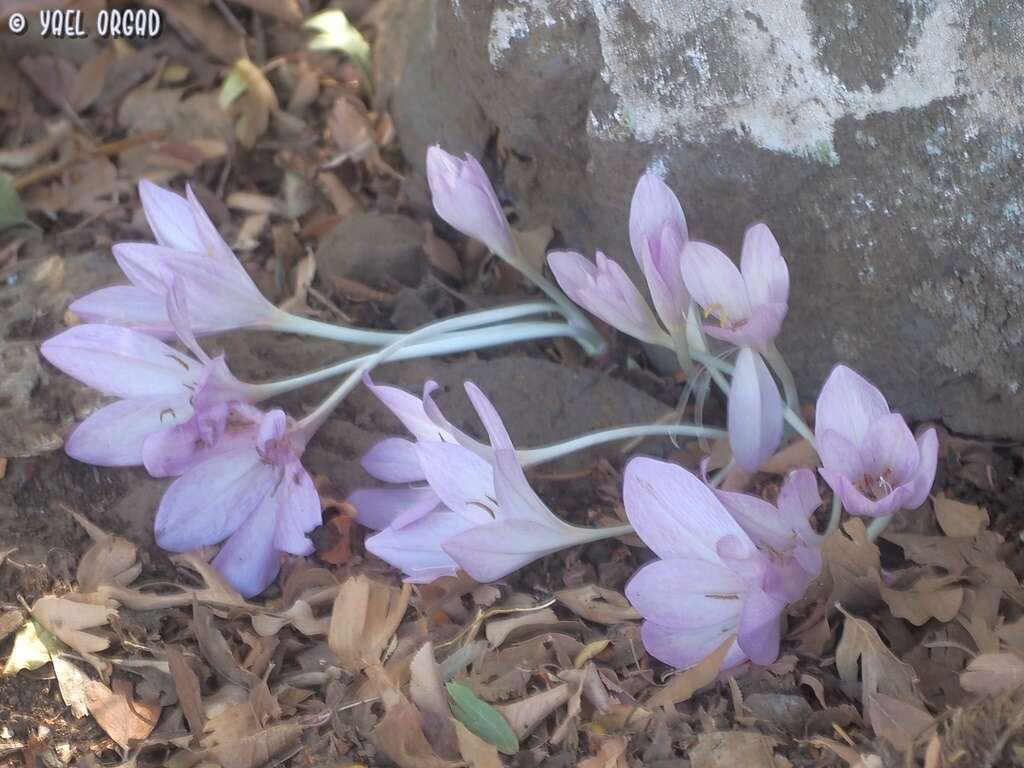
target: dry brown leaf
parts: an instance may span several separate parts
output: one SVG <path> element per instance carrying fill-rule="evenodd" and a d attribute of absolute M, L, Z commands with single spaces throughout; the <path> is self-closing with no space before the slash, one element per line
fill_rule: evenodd
<path fill-rule="evenodd" d="M 507 618 L 492 620 L 486 624 L 485 635 L 492 648 L 500 647 L 514 630 L 529 627 L 541 627 L 557 625 L 561 622 L 552 609 L 548 608 L 537 611 L 532 611 Z"/>
<path fill-rule="evenodd" d="M 70 94 L 77 72 L 74 64 L 67 58 L 42 55 L 38 56 L 22 56 L 17 62 L 17 66 L 48 101 L 61 109 L 70 105 Z"/>
<path fill-rule="evenodd" d="M 199 680 L 195 673 L 185 660 L 180 648 L 175 645 L 168 645 L 165 649 L 170 675 L 174 684 L 178 699 L 195 743 L 203 734 L 205 723 Z"/>
<path fill-rule="evenodd" d="M 860 518 L 851 518 L 838 530 L 827 536 L 823 544 L 823 557 L 832 584 L 829 604 L 839 603 L 851 610 L 865 610 L 879 605 L 880 557 L 877 545 L 868 539 L 865 523 Z"/>
<path fill-rule="evenodd" d="M 411 585 L 405 583 L 400 590 L 369 579 L 363 574 L 350 578 L 342 584 L 335 599 L 328 636 L 328 644 L 338 657 L 340 666 L 350 672 L 357 672 L 370 663 L 378 661 L 403 618 L 411 595 Z"/>
<path fill-rule="evenodd" d="M 203 755 L 222 768 L 262 768 L 263 766 L 280 764 L 279 761 L 297 748 L 302 737 L 302 726 L 294 721 L 287 721 L 248 735 L 248 736 L 214 746 L 206 750 Z"/>
<path fill-rule="evenodd" d="M 745 768 L 776 768 L 773 747 L 776 742 L 773 738 L 761 733 L 742 731 L 715 731 L 701 734 L 696 745 L 689 752 L 692 768 L 734 768 L 741 766 Z"/>
<path fill-rule="evenodd" d="M 554 235 L 554 230 L 549 224 L 529 230 L 521 230 L 511 229 L 522 257 L 538 271 L 543 271 L 546 265 L 546 257 L 547 247 Z"/>
<path fill-rule="evenodd" d="M 343 96 L 336 99 L 333 107 L 327 118 L 327 127 L 340 152 L 326 167 L 331 167 L 345 161 L 362 162 L 377 153 L 376 137 L 368 116 L 361 103 L 352 98 Z"/>
<path fill-rule="evenodd" d="M 570 610 L 583 619 L 603 624 L 615 624 L 642 618 L 639 612 L 629 604 L 628 600 L 621 593 L 591 584 L 576 588 L 557 591 L 554 596 Z"/>
<path fill-rule="evenodd" d="M 796 469 L 805 468 L 816 470 L 820 465 L 820 461 L 815 449 L 805 438 L 799 438 L 771 456 L 760 466 L 760 471 L 783 476 Z"/>
<path fill-rule="evenodd" d="M 93 592 L 101 585 L 115 585 L 126 586 L 133 582 L 141 572 L 142 565 L 137 558 L 137 548 L 131 541 L 115 535 L 106 534 L 101 538 L 95 541 L 81 558 L 78 565 L 76 578 L 82 591 L 86 593 Z"/>
<path fill-rule="evenodd" d="M 1006 623 L 997 628 L 997 634 L 1000 640 L 1008 647 L 1024 657 L 1024 616 L 1015 621 Z M 3 632 L 0 630 L 0 640 L 3 636 Z M 2 621 L 0 621 L 0 626 L 2 626 Z"/>
<path fill-rule="evenodd" d="M 12 609 L 0 614 L 0 641 L 2 641 L 9 635 L 23 625 L 24 621 L 24 616 L 21 610 L 17 609 Z M 3 561 L 3 557 L 0 556 L 0 565 Z M 0 553 L 2 555 L 7 553 Z"/>
<path fill-rule="evenodd" d="M 598 753 L 577 763 L 577 768 L 627 768 L 628 764 L 625 758 L 625 754 L 628 743 L 627 739 L 621 736 L 616 736 L 602 741 Z"/>
<path fill-rule="evenodd" d="M 257 12 L 264 14 L 293 25 L 301 23 L 304 18 L 298 0 L 232 0 L 232 2 L 248 7 Z"/>
<path fill-rule="evenodd" d="M 34 619 L 52 634 L 92 663 L 99 671 L 107 668 L 106 662 L 93 655 L 108 648 L 110 644 L 109 638 L 86 631 L 106 625 L 110 618 L 117 615 L 117 611 L 104 605 L 78 602 L 71 599 L 46 596 L 37 600 L 32 606 L 31 611 Z"/>
<path fill-rule="evenodd" d="M 934 718 L 927 712 L 916 706 L 896 698 L 880 693 L 872 695 L 872 704 L 870 708 L 870 723 L 876 734 L 887 741 L 898 750 L 905 751 L 911 748 L 916 740 L 925 734 L 934 723 Z"/>
<path fill-rule="evenodd" d="M 284 626 L 289 625 L 308 637 L 318 635 L 326 635 L 329 629 L 330 621 L 329 617 L 316 618 L 309 604 L 303 600 L 297 600 L 286 612 L 272 613 L 255 613 L 252 617 L 252 625 L 258 635 L 265 637 L 275 636 Z"/>
<path fill-rule="evenodd" d="M 993 653 L 976 656 L 968 665 L 966 669 L 960 676 L 961 686 L 966 690 L 979 695 L 1003 693 L 1014 690 L 1024 685 L 1024 660 L 1012 653 Z"/>
<path fill-rule="evenodd" d="M 464 273 L 462 265 L 453 247 L 446 241 L 436 235 L 430 222 L 422 222 L 425 233 L 423 251 L 427 258 L 430 265 L 444 273 L 460 284 L 464 281 Z"/>
<path fill-rule="evenodd" d="M 377 689 L 385 706 L 385 716 L 376 726 L 371 737 L 378 749 L 386 755 L 401 768 L 449 768 L 456 764 L 438 757 L 427 740 L 421 728 L 420 714 L 416 708 L 401 692 L 398 686 L 377 662 L 367 665 L 366 672 L 371 682 Z"/>
<path fill-rule="evenodd" d="M 822 737 L 815 737 L 808 742 L 815 746 L 826 749 L 842 759 L 847 764 L 848 768 L 867 768 L 864 757 L 854 748 L 846 744 L 830 739 Z"/>
<path fill-rule="evenodd" d="M 409 696 L 422 715 L 422 728 L 428 740 L 439 755 L 453 759 L 459 754 L 461 743 L 456 737 L 448 704 L 448 698 L 440 671 L 435 659 L 432 642 L 426 642 L 413 657 L 410 666 L 410 681 Z"/>
<path fill-rule="evenodd" d="M 157 704 L 151 704 L 140 701 L 129 701 L 127 696 L 114 692 L 98 681 L 91 681 L 86 688 L 86 698 L 89 711 L 97 722 L 110 737 L 123 748 L 128 748 L 132 742 L 146 739 L 155 727 L 162 708 Z"/>
<path fill-rule="evenodd" d="M 576 686 L 561 684 L 518 701 L 494 707 L 508 722 L 520 740 L 526 737 L 532 730 L 557 709 L 568 702 Z"/>
<path fill-rule="evenodd" d="M 472 733 L 460 722 L 451 717 L 449 722 L 453 725 L 456 736 L 459 752 L 470 768 L 504 768 L 496 747 Z"/>
<path fill-rule="evenodd" d="M 870 719 L 873 697 L 879 692 L 923 708 L 923 704 L 916 690 L 916 675 L 912 667 L 896 658 L 883 642 L 874 627 L 866 621 L 850 615 L 842 606 L 837 606 L 845 617 L 842 637 L 836 649 L 836 666 L 841 680 L 854 684 L 858 679 L 862 679 L 862 703 L 866 714 Z"/>
<path fill-rule="evenodd" d="M 46 135 L 38 140 L 17 149 L 10 149 L 0 152 L 0 167 L 15 170 L 20 170 L 28 168 L 43 160 L 71 135 L 71 123 L 67 120 L 60 120 L 45 126 Z"/>
<path fill-rule="evenodd" d="M 116 51 L 113 45 L 106 45 L 82 64 L 70 86 L 68 95 L 72 108 L 77 112 L 82 112 L 94 103 L 102 92 L 108 71 L 116 58 Z"/>
<path fill-rule="evenodd" d="M 207 51 L 222 62 L 230 64 L 245 55 L 245 48 L 243 39 L 212 6 L 198 0 L 154 0 L 152 4 L 162 11 L 169 19 L 171 23 L 183 29 L 202 44 Z"/>
<path fill-rule="evenodd" d="M 59 654 L 51 654 L 51 661 L 58 684 L 62 699 L 71 709 L 76 718 L 81 718 L 88 714 L 88 702 L 87 689 L 91 679 L 71 661 Z"/>
<path fill-rule="evenodd" d="M 212 610 L 197 602 L 193 607 L 193 616 L 192 627 L 202 655 L 212 668 L 226 680 L 251 689 L 257 680 L 254 675 L 241 667 L 224 636 L 214 624 Z"/>
<path fill-rule="evenodd" d="M 933 618 L 943 622 L 950 622 L 959 612 L 964 600 L 964 591 L 962 587 L 949 584 L 950 578 L 926 578 L 918 581 L 908 590 L 899 590 L 888 587 L 885 583 L 880 581 L 879 588 L 881 596 L 895 616 L 906 619 L 916 626 L 922 626 Z"/>
<path fill-rule="evenodd" d="M 729 635 L 713 653 L 697 664 L 675 675 L 666 686 L 659 689 L 644 703 L 650 709 L 657 707 L 673 708 L 675 704 L 688 700 L 698 690 L 712 683 L 717 678 L 721 665 L 736 639 L 735 635 Z"/>
<path fill-rule="evenodd" d="M 987 511 L 976 505 L 964 503 L 947 497 L 942 493 L 933 498 L 935 512 L 938 523 L 946 535 L 952 537 L 974 537 L 984 528 L 988 528 L 989 516 Z"/>

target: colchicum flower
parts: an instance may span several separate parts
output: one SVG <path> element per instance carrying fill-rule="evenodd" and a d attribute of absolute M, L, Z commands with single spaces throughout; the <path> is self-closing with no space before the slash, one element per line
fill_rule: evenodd
<path fill-rule="evenodd" d="M 816 409 L 815 438 L 823 466 L 819 472 L 851 514 L 872 517 L 887 517 L 899 510 L 916 508 L 925 501 L 933 483 L 937 467 L 938 439 L 934 428 L 915 439 L 902 416 L 891 412 L 885 397 L 879 390 L 850 368 L 840 365 L 833 370 L 820 393 Z"/>
<path fill-rule="evenodd" d="M 687 236 L 687 228 L 682 209 L 674 193 L 657 177 L 649 173 L 639 179 L 631 202 L 629 227 L 631 247 L 645 277 L 661 324 L 656 319 L 645 299 L 621 266 L 600 252 L 596 253 L 596 265 L 579 253 L 571 251 L 555 251 L 548 254 L 548 263 L 559 285 L 572 300 L 615 328 L 639 340 L 672 348 L 673 337 L 685 343 L 686 324 L 690 300 L 680 272 L 680 258 Z"/>
<path fill-rule="evenodd" d="M 778 388 L 761 355 L 773 344 L 788 309 L 789 273 L 776 241 L 766 225 L 759 223 L 748 228 L 743 243 L 740 270 L 722 251 L 707 243 L 689 240 L 683 251 L 682 276 L 691 296 L 703 309 L 706 315 L 715 317 L 720 325 L 706 324 L 703 330 L 712 337 L 737 345 L 740 349 L 730 388 L 728 407 L 728 427 L 732 451 L 738 463 L 749 472 L 755 472 L 778 446 L 783 435 L 783 403 Z"/>
<path fill-rule="evenodd" d="M 491 251 L 507 261 L 516 261 L 518 249 L 504 213 L 486 173 L 478 161 L 467 153 L 463 161 L 434 145 L 428 149 L 426 161 L 427 179 L 436 213 L 448 224 L 464 234 L 485 244 Z"/>
<path fill-rule="evenodd" d="M 172 338 L 175 332 L 166 311 L 166 291 L 175 278 L 180 281 L 191 310 L 194 333 L 199 336 L 240 328 L 270 328 L 288 316 L 272 305 L 262 294 L 216 229 L 189 187 L 184 198 L 143 179 L 138 186 L 144 212 L 158 243 L 119 243 L 112 248 L 115 258 L 132 285 L 102 288 L 73 302 L 69 308 L 86 322 L 126 326 L 164 338 Z"/>
<path fill-rule="evenodd" d="M 403 571 L 410 582 L 429 582 L 462 569 L 481 583 L 501 578 L 534 560 L 567 547 L 625 533 L 620 529 L 586 529 L 568 525 L 555 516 L 530 487 L 508 434 L 494 406 L 475 385 L 467 382 L 466 390 L 489 436 L 494 464 L 458 442 L 420 440 L 414 445 L 422 473 L 440 503 L 424 514 L 403 514 L 366 541 L 367 550 Z M 447 434 L 470 439 L 451 428 Z M 383 514 L 375 522 L 385 522 L 388 516 Z M 352 502 L 359 508 L 358 499 Z"/>
<path fill-rule="evenodd" d="M 794 518 L 814 499 L 805 498 L 804 477 L 789 491 L 798 498 L 779 501 L 786 506 L 785 514 L 771 505 L 727 497 L 728 505 L 693 474 L 673 463 L 643 457 L 633 459 L 626 467 L 623 492 L 626 513 L 637 534 L 660 559 L 643 567 L 627 585 L 626 595 L 645 619 L 640 633 L 645 647 L 652 656 L 677 668 L 687 668 L 707 657 L 731 634 L 738 637 L 722 664 L 727 669 L 748 659 L 760 664 L 772 663 L 778 656 L 783 612 L 787 604 L 800 596 L 817 570 L 813 555 L 803 551 L 812 541 Z M 728 510 L 737 509 L 743 525 Z M 759 549 L 755 542 L 764 543 L 766 550 Z M 750 512 L 762 519 L 749 520 Z"/>
<path fill-rule="evenodd" d="M 170 485 L 160 502 L 154 526 L 157 545 L 172 552 L 185 552 L 225 541 L 212 563 L 243 596 L 250 597 L 263 591 L 279 573 L 282 554 L 309 555 L 315 550 L 306 534 L 321 523 L 321 505 L 313 481 L 299 460 L 305 448 L 305 437 L 279 408 L 264 413 L 246 404 L 233 404 L 227 417 L 228 431 L 222 439 L 188 466 L 187 470 Z"/>

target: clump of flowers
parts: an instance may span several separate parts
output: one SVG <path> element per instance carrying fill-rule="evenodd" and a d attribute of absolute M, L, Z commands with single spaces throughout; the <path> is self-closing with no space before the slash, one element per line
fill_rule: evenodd
<path fill-rule="evenodd" d="M 625 594 L 643 617 L 642 639 L 649 654 L 677 668 L 696 664 L 734 635 L 724 666 L 772 663 L 778 656 L 787 607 L 801 598 L 823 567 L 822 542 L 838 526 L 842 512 L 874 518 L 867 532 L 875 538 L 896 512 L 923 504 L 935 478 L 938 444 L 934 429 L 916 438 L 877 388 L 843 364 L 836 367 L 820 391 L 813 430 L 802 420 L 794 379 L 776 345 L 788 310 L 790 275 L 782 250 L 766 223 L 753 223 L 744 236 L 739 266 L 712 244 L 690 239 L 681 203 L 664 182 L 649 173 L 638 181 L 629 210 L 629 240 L 652 304 L 615 260 L 598 251 L 594 262 L 571 250 L 547 254 L 554 283 L 526 258 L 480 163 L 430 148 L 426 174 L 437 214 L 454 228 L 482 242 L 541 289 L 548 299 L 458 315 L 407 333 L 334 325 L 289 314 L 266 301 L 189 189 L 183 197 L 143 181 L 139 194 L 156 243 L 116 244 L 114 254 L 131 285 L 107 287 L 74 302 L 71 309 L 86 321 L 43 343 L 42 353 L 53 365 L 116 400 L 87 417 L 66 440 L 66 451 L 77 460 L 108 466 L 143 465 L 153 476 L 173 478 L 155 513 L 156 541 L 167 550 L 181 552 L 220 545 L 211 563 L 247 598 L 271 585 L 287 557 L 313 554 L 310 532 L 321 522 L 320 498 L 301 457 L 318 429 L 353 388 L 363 383 L 412 436 L 385 438 L 363 457 L 362 466 L 380 485 L 349 492 L 359 522 L 376 532 L 366 540 L 366 550 L 400 570 L 408 581 L 424 584 L 462 571 L 480 582 L 502 579 L 529 563 L 565 548 L 635 533 L 657 556 L 630 579 Z M 636 424 L 582 435 L 553 445 L 517 449 L 494 404 L 470 381 L 465 388 L 487 437 L 476 440 L 451 422 L 433 400 L 438 384 L 428 380 L 419 396 L 370 378 L 374 367 L 393 361 L 560 336 L 574 339 L 590 354 L 607 347 L 582 309 L 641 342 L 672 349 L 699 405 L 712 384 L 728 402 L 725 429 L 696 423 Z M 606 442 L 657 435 L 723 440 L 731 458 L 711 480 L 667 461 L 637 456 L 626 464 L 622 494 L 627 525 L 586 528 L 567 523 L 531 488 L 525 469 Z M 244 328 L 332 338 L 377 349 L 288 379 L 250 384 L 233 375 L 223 355 L 210 357 L 197 340 L 207 335 Z M 820 476 L 833 496 L 828 529 L 819 534 L 812 519 L 822 502 L 816 472 L 803 468 L 788 474 L 775 502 L 718 486 L 734 464 L 752 475 L 778 450 L 788 427 L 818 451 Z M 297 418 L 263 402 L 294 389 L 343 375 L 335 391 L 308 414 Z"/>

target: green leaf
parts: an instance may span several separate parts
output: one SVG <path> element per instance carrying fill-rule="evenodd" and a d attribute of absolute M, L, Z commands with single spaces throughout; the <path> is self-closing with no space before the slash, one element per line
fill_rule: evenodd
<path fill-rule="evenodd" d="M 221 88 L 218 101 L 221 108 L 226 110 L 230 105 L 247 91 L 249 87 L 249 83 L 243 68 L 243 62 L 248 63 L 243 58 L 237 62 L 223 82 Z"/>
<path fill-rule="evenodd" d="M 0 232 L 11 227 L 28 223 L 25 211 L 11 176 L 5 173 L 0 173 Z"/>
<path fill-rule="evenodd" d="M 500 752 L 507 755 L 515 755 L 519 750 L 518 738 L 505 718 L 489 704 L 476 696 L 471 689 L 457 682 L 447 682 L 446 688 L 451 699 L 453 716 L 475 735 L 497 747 Z"/>
<path fill-rule="evenodd" d="M 38 669 L 51 661 L 51 653 L 57 652 L 59 648 L 59 642 L 41 626 L 34 621 L 29 620 L 22 627 L 15 636 L 12 652 L 2 671 L 3 676 L 12 676 L 25 669 L 30 670 Z"/>
<path fill-rule="evenodd" d="M 368 74 L 370 73 L 370 46 L 358 29 L 351 24 L 344 12 L 338 9 L 331 9 L 313 16 L 304 23 L 304 27 L 314 30 L 318 33 L 309 42 L 307 46 L 310 50 L 337 50 L 346 54 Z"/>

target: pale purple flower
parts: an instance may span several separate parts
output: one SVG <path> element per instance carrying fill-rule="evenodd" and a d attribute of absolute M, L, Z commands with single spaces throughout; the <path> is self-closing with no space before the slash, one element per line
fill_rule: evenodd
<path fill-rule="evenodd" d="M 782 614 L 787 603 L 798 597 L 807 584 L 807 572 L 788 554 L 762 551 L 709 487 L 684 468 L 671 463 L 643 457 L 633 459 L 626 467 L 623 492 L 626 514 L 638 534 L 660 559 L 643 567 L 627 585 L 626 595 L 645 619 L 640 634 L 646 649 L 653 656 L 672 666 L 687 668 L 707 657 L 731 634 L 738 637 L 722 664 L 725 669 L 749 659 L 760 664 L 772 663 L 779 653 Z M 786 527 L 777 520 L 764 526 L 769 535 L 780 534 Z"/>
<path fill-rule="evenodd" d="M 595 264 L 578 252 L 568 251 L 551 251 L 547 257 L 549 266 L 562 290 L 577 304 L 619 330 L 639 340 L 665 346 L 672 346 L 668 335 L 658 322 L 646 301 L 622 267 L 598 250 Z"/>
<path fill-rule="evenodd" d="M 643 272 L 656 310 L 662 322 L 672 335 L 684 333 L 690 302 L 690 298 L 682 278 L 681 265 L 682 250 L 688 238 L 687 226 L 682 208 L 677 197 L 662 180 L 652 173 L 647 173 L 638 181 L 630 206 L 629 232 L 632 251 Z"/>
<path fill-rule="evenodd" d="M 195 461 L 169 486 L 160 503 L 154 525 L 157 545 L 172 552 L 185 552 L 225 541 L 212 563 L 245 598 L 262 592 L 279 573 L 282 554 L 309 555 L 315 550 L 306 534 L 321 523 L 321 505 L 313 481 L 299 460 L 305 448 L 305 436 L 278 408 L 264 413 L 249 405 L 233 404 L 228 418 L 233 430 Z"/>
<path fill-rule="evenodd" d="M 892 413 L 882 393 L 860 375 L 844 365 L 839 365 L 832 371 L 819 396 L 816 409 L 815 440 L 823 466 L 819 471 L 850 513 L 869 517 L 886 517 L 901 509 L 914 509 L 925 501 L 933 483 L 937 467 L 938 439 L 934 428 L 915 439 L 902 416 Z"/>
<path fill-rule="evenodd" d="M 775 340 L 788 308 L 789 280 L 788 268 L 773 235 L 765 224 L 757 223 L 748 228 L 743 241 L 740 269 L 719 249 L 708 243 L 690 240 L 684 248 L 682 258 L 682 276 L 690 295 L 703 309 L 706 315 L 715 317 L 719 324 L 704 325 L 705 330 L 710 336 L 738 345 L 763 350 Z"/>
<path fill-rule="evenodd" d="M 285 315 L 264 297 L 215 227 L 189 187 L 184 198 L 143 179 L 138 186 L 144 212 L 156 239 L 156 243 L 119 243 L 112 248 L 115 258 L 132 285 L 103 288 L 78 299 L 69 308 L 84 321 L 126 326 L 165 338 L 173 337 L 175 331 L 167 315 L 166 296 L 169 285 L 177 278 L 190 306 L 194 333 L 201 336 L 237 328 L 266 328 L 274 326 Z"/>
<path fill-rule="evenodd" d="M 744 347 L 739 350 L 730 386 L 727 407 L 727 426 L 731 451 L 738 464 L 749 472 L 756 472 L 761 465 L 779 446 L 783 433 L 783 403 L 775 381 L 759 353 L 748 347 Z"/>
<path fill-rule="evenodd" d="M 403 571 L 410 582 L 427 582 L 462 569 L 481 583 L 502 578 L 534 560 L 567 547 L 606 537 L 606 531 L 573 527 L 557 518 L 530 487 L 504 425 L 492 404 L 475 385 L 467 382 L 466 390 L 490 438 L 493 463 L 457 442 L 419 440 L 414 447 L 427 482 L 441 503 L 423 514 L 405 515 L 365 541 L 368 550 Z"/>
<path fill-rule="evenodd" d="M 106 395 L 121 398 L 89 415 L 64 442 L 67 453 L 78 461 L 105 466 L 127 466 L 143 464 L 147 454 L 153 456 L 154 468 L 158 463 L 154 445 L 186 431 L 193 436 L 192 448 L 198 441 L 212 443 L 222 429 L 222 408 L 227 402 L 254 400 L 254 388 L 237 380 L 228 370 L 223 357 L 199 361 L 146 334 L 131 329 L 101 324 L 83 324 L 71 328 L 41 344 L 41 353 L 48 361 L 67 374 Z"/>
<path fill-rule="evenodd" d="M 485 244 L 491 251 L 506 260 L 513 261 L 517 258 L 518 249 L 504 213 L 488 177 L 479 162 L 467 153 L 463 161 L 442 150 L 437 144 L 428 148 L 426 162 L 427 178 L 435 210 L 442 219 L 458 231 Z"/>

